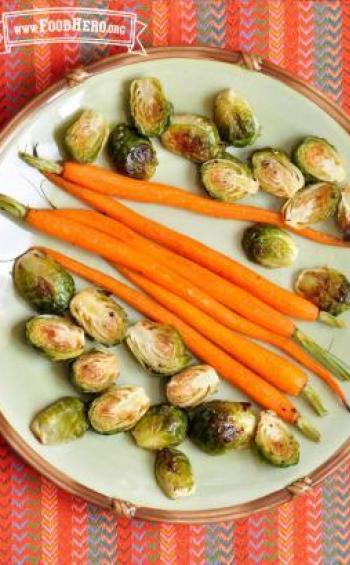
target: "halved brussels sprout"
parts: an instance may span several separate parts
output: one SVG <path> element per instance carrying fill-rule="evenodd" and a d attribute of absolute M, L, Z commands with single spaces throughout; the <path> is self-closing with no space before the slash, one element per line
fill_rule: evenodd
<path fill-rule="evenodd" d="M 298 442 L 283 421 L 278 418 L 274 412 L 270 411 L 261 412 L 256 434 L 255 439 L 255 443 L 261 455 L 271 463 L 276 466 L 281 467 L 286 467 L 295 465 L 299 462 L 300 452 L 300 447 Z"/>
<path fill-rule="evenodd" d="M 170 376 L 184 369 L 189 363 L 191 358 L 188 352 L 180 334 L 175 328 L 169 325 L 152 322 L 148 320 L 142 320 L 127 329 L 126 336 L 126 342 L 131 352 L 143 367 L 148 371 L 158 375 Z"/>
<path fill-rule="evenodd" d="M 251 408 L 251 404 L 247 402 L 232 402 L 220 400 L 216 400 L 204 403 L 193 409 L 190 414 L 189 436 L 199 448 L 209 454 L 214 455 L 222 454 L 228 451 L 239 448 L 244 448 L 250 445 L 255 431 L 256 423 L 256 417 Z"/>
<path fill-rule="evenodd" d="M 250 260 L 267 268 L 278 268 L 291 266 L 294 262 L 298 253 L 298 249 L 292 237 L 285 231 L 276 226 L 261 224 L 256 224 L 246 229 L 243 234 L 242 243 L 243 248 L 247 256 Z"/>
<path fill-rule="evenodd" d="M 334 146 L 325 139 L 313 136 L 309 136 L 304 139 L 295 149 L 293 153 L 294 160 L 303 173 L 311 180 L 317 180 L 331 182 L 339 182 L 343 181 L 346 175 L 343 161 Z"/>
<path fill-rule="evenodd" d="M 53 361 L 58 361 L 72 359 L 77 357 L 83 353 L 85 344 L 84 331 L 67 319 L 56 315 L 40 315 L 30 319 L 26 324 L 26 336 L 29 342 Z"/>
<path fill-rule="evenodd" d="M 31 249 L 15 260 L 13 271 L 13 279 L 16 289 L 23 298 L 28 301 L 31 306 L 40 312 L 59 314 L 65 311 L 68 307 L 69 303 L 75 292 L 75 285 L 72 276 L 50 257 L 38 249 Z"/>
<path fill-rule="evenodd" d="M 350 240 L 350 186 L 348 186 L 342 190 L 340 200 L 338 205 L 337 218 L 338 225 L 344 235 L 344 240 Z"/>
<path fill-rule="evenodd" d="M 257 120 L 250 105 L 244 98 L 240 96 L 232 89 L 226 89 L 219 93 L 216 98 L 214 104 L 214 120 L 217 126 L 222 139 L 237 147 L 242 147 L 253 144 L 258 137 L 260 128 Z"/>
<path fill-rule="evenodd" d="M 64 140 L 66 148 L 72 158 L 81 163 L 90 163 L 96 160 L 104 147 L 107 141 L 109 133 L 109 127 L 103 116 L 97 111 L 89 109 L 82 112 L 78 119 L 71 124 L 65 134 Z"/>
<path fill-rule="evenodd" d="M 187 456 L 179 450 L 174 448 L 165 448 L 156 453 L 155 466 L 155 475 L 157 483 L 166 496 L 172 499 L 176 499 L 185 496 L 189 496 L 195 492 L 195 482 L 192 469 L 191 464 Z"/>
<path fill-rule="evenodd" d="M 295 287 L 296 292 L 315 304 L 320 310 L 328 313 L 336 317 L 345 311 L 350 309 L 350 283 L 344 274 L 332 268 L 322 267 L 323 268 L 306 269 L 301 272 L 296 280 Z"/>
<path fill-rule="evenodd" d="M 94 288 L 87 288 L 76 294 L 70 303 L 70 313 L 78 324 L 83 327 L 86 333 L 93 339 L 106 346 L 112 346 L 120 343 L 125 337 L 127 326 L 127 317 L 124 310 L 106 291 Z"/>
<path fill-rule="evenodd" d="M 129 430 L 138 422 L 148 409 L 150 405 L 150 401 L 143 388 L 139 386 L 114 386 L 95 399 L 91 404 L 89 410 L 88 415 L 92 428 L 97 432 L 101 434 L 113 434 Z"/>
<path fill-rule="evenodd" d="M 137 79 L 132 81 L 130 88 L 130 106 L 132 118 L 135 126 L 140 133 L 147 136 L 158 136 L 162 134 L 168 125 L 173 111 L 173 105 L 166 99 L 161 82 L 157 78 L 151 77 Z"/>
<path fill-rule="evenodd" d="M 216 157 L 220 150 L 220 141 L 217 129 L 214 123 L 209 118 L 194 114 L 175 114 L 172 118 L 169 126 L 162 136 L 161 140 L 164 146 L 169 150 L 190 160 L 200 163 L 207 161 Z"/>
<path fill-rule="evenodd" d="M 283 151 L 270 148 L 266 148 L 254 152 L 252 158 L 253 173 L 263 190 L 278 197 L 285 198 L 290 198 L 304 186 L 304 178 L 302 172 L 292 163 L 287 155 Z"/>
<path fill-rule="evenodd" d="M 238 159 L 224 152 L 223 157 L 213 159 L 202 164 L 200 169 L 202 183 L 209 194 L 214 198 L 228 202 L 233 202 L 247 195 L 256 193 L 259 189 L 259 183 L 254 179 L 250 167 Z"/>
<path fill-rule="evenodd" d="M 186 437 L 187 429 L 187 417 L 183 411 L 174 406 L 166 404 L 160 404 L 151 407 L 146 413 L 138 422 L 131 432 L 134 439 L 139 447 L 150 450 L 159 450 L 167 447 L 176 446 L 183 442 Z"/>
<path fill-rule="evenodd" d="M 147 179 L 152 177 L 155 173 L 158 162 L 155 149 L 149 139 L 140 135 L 132 128 L 125 124 L 118 124 L 112 131 L 109 138 L 109 142 L 108 146 L 111 159 L 117 170 L 128 176 L 139 179 Z"/>
<path fill-rule="evenodd" d="M 81 355 L 73 362 L 71 367 L 72 381 L 75 387 L 82 392 L 91 393 L 98 393 L 107 390 L 115 381 L 119 375 L 119 365 L 118 360 L 115 354 L 111 352 L 93 349 Z"/>
<path fill-rule="evenodd" d="M 298 192 L 282 206 L 281 213 L 286 223 L 291 226 L 296 228 L 311 225 L 325 220 L 334 214 L 337 208 L 340 196 L 340 192 L 338 187 L 331 183 L 321 182 L 306 186 L 304 189 Z"/>
<path fill-rule="evenodd" d="M 207 365 L 196 365 L 188 368 L 172 377 L 168 383 L 166 389 L 166 394 L 168 401 L 172 404 L 183 408 L 196 406 L 205 400 L 209 396 L 217 391 L 219 383 L 219 378 L 215 370 L 211 367 Z"/>
<path fill-rule="evenodd" d="M 79 398 L 73 397 L 63 397 L 39 412 L 33 419 L 30 425 L 30 429 L 36 437 L 42 444 L 49 445 L 57 444 L 73 440 L 83 436 L 88 428 L 88 423 L 85 412 L 85 405 Z"/>

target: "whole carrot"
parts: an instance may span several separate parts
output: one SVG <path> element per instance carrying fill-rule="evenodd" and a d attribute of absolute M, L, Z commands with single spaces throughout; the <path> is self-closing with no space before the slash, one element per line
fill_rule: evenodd
<path fill-rule="evenodd" d="M 173 325 L 179 331 L 190 350 L 202 361 L 214 367 L 223 378 L 241 390 L 257 403 L 265 408 L 273 410 L 284 420 L 298 427 L 302 433 L 314 441 L 319 441 L 320 435 L 299 413 L 290 400 L 275 388 L 260 377 L 236 361 L 173 314 L 153 300 L 110 276 L 100 272 L 58 252 L 47 248 L 40 248 L 57 261 L 65 268 L 95 285 L 112 293 L 149 318 L 157 322 Z"/>
<path fill-rule="evenodd" d="M 94 208 L 125 224 L 142 235 L 189 259 L 194 261 L 238 285 L 280 312 L 298 318 L 309 321 L 316 321 L 319 316 L 319 310 L 315 305 L 294 293 L 282 288 L 236 261 L 190 237 L 175 231 L 153 220 L 147 218 L 133 211 L 111 198 L 83 188 L 58 176 L 48 175 L 51 180 L 70 194 L 80 199 Z"/>
<path fill-rule="evenodd" d="M 307 375 L 295 365 L 285 359 L 247 339 L 217 322 L 189 303 L 156 284 L 148 280 L 144 276 L 124 268 L 117 268 L 121 274 L 158 302 L 215 344 L 239 361 L 261 376 L 268 382 L 283 392 L 295 396 L 303 395 L 319 415 L 325 415 L 326 411 L 320 399 L 308 381 Z"/>
<path fill-rule="evenodd" d="M 247 205 L 227 203 L 200 196 L 166 184 L 134 179 L 119 174 L 113 171 L 95 165 L 72 162 L 58 163 L 39 158 L 25 153 L 20 153 L 21 158 L 31 165 L 46 173 L 57 173 L 67 180 L 99 193 L 111 196 L 115 196 L 132 201 L 153 203 L 186 209 L 208 216 L 228 219 L 267 223 L 281 226 L 296 233 L 301 236 L 321 244 L 344 247 L 348 247 L 349 243 L 336 237 L 307 228 L 295 229 L 285 223 L 280 213 Z"/>

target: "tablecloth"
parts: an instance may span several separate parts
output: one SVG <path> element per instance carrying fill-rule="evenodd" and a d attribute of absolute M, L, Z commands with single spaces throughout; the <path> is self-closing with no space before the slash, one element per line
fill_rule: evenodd
<path fill-rule="evenodd" d="M 117 519 L 112 512 L 105 511 L 66 493 L 35 471 L 13 452 L 4 439 L 0 439 L 0 564 L 86 565 L 137 564 L 161 563 L 165 565 L 244 564 L 279 563 L 285 565 L 350 564 L 350 462 L 346 461 L 318 487 L 278 508 L 235 521 L 205 525 L 180 525 L 149 523 L 136 520 Z M 242 49 L 261 55 L 286 68 L 323 91 L 350 113 L 350 1 L 247 0 L 225 1 L 190 0 L 90 1 L 86 0 L 42 1 L 3 0 L 0 4 L 2 12 L 32 8 L 65 7 L 92 7 L 134 11 L 147 26 L 142 37 L 145 46 L 186 45 L 209 45 L 232 49 Z M 76 43 L 62 45 L 50 44 L 12 48 L 8 54 L 0 54 L 0 126 L 4 125 L 32 97 L 66 74 L 68 69 L 111 55 L 119 49 L 112 46 Z"/>

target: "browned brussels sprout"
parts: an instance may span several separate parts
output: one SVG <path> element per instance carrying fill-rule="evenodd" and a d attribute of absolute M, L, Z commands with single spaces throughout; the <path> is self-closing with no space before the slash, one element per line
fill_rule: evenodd
<path fill-rule="evenodd" d="M 157 483 L 166 496 L 172 499 L 176 499 L 193 494 L 195 490 L 195 482 L 192 469 L 191 464 L 187 456 L 179 450 L 174 448 L 165 448 L 156 453 L 155 468 L 155 475 Z"/>
<path fill-rule="evenodd" d="M 158 162 L 155 150 L 151 142 L 147 137 L 143 137 L 134 130 L 125 124 L 118 124 L 111 132 L 109 140 L 109 150 L 112 161 L 117 170 L 128 176 L 139 179 L 147 179 L 152 177 L 155 173 Z"/>
<path fill-rule="evenodd" d="M 173 376 L 168 383 L 166 389 L 166 394 L 169 402 L 174 405 L 184 408 L 196 406 L 205 400 L 211 395 L 217 391 L 219 383 L 219 378 L 214 368 L 207 365 L 194 365 Z"/>
<path fill-rule="evenodd" d="M 290 198 L 304 186 L 304 178 L 302 173 L 290 160 L 286 153 L 280 150 L 271 148 L 266 148 L 255 151 L 252 156 L 252 164 L 254 175 L 263 190 L 280 198 Z"/>
<path fill-rule="evenodd" d="M 335 317 L 350 309 L 350 283 L 344 274 L 334 269 L 326 267 L 320 267 L 322 268 L 306 269 L 301 272 L 296 280 L 295 287 L 296 292 L 315 304 L 321 311 L 326 312 Z"/>
<path fill-rule="evenodd" d="M 107 141 L 109 133 L 109 128 L 104 118 L 98 111 L 88 109 L 82 112 L 78 119 L 72 123 L 66 132 L 64 139 L 66 148 L 73 159 L 81 163 L 90 163 L 96 160 L 104 147 Z"/>
<path fill-rule="evenodd" d="M 103 290 L 94 288 L 87 288 L 74 296 L 70 303 L 70 310 L 71 314 L 78 324 L 83 327 L 85 331 L 91 338 L 104 345 L 111 346 L 118 344 L 124 339 L 127 327 L 127 317 L 124 310 L 108 293 Z"/>
<path fill-rule="evenodd" d="M 184 412 L 177 407 L 166 404 L 159 404 L 151 407 L 146 413 L 138 422 L 131 432 L 132 436 L 139 447 L 150 450 L 159 450 L 167 447 L 176 446 L 183 442 L 186 436 L 187 430 L 187 418 Z"/>
<path fill-rule="evenodd" d="M 83 330 L 65 318 L 54 315 L 41 315 L 31 318 L 26 324 L 26 336 L 29 342 L 53 361 L 58 361 L 72 359 L 77 357 L 83 353 L 85 342 Z"/>
<path fill-rule="evenodd" d="M 169 150 L 190 160 L 200 163 L 207 161 L 216 157 L 221 150 L 219 137 L 217 129 L 214 123 L 209 118 L 194 114 L 177 114 L 172 117 L 170 125 L 163 134 L 161 138 L 163 145 Z"/>
<path fill-rule="evenodd" d="M 81 355 L 73 362 L 71 367 L 72 381 L 74 385 L 79 391 L 89 393 L 97 393 L 105 391 L 115 382 L 119 375 L 119 365 L 117 357 L 114 353 L 97 349 L 93 349 Z"/>
<path fill-rule="evenodd" d="M 227 153 L 223 153 L 223 156 L 207 161 L 201 165 L 201 179 L 204 186 L 208 193 L 214 198 L 228 202 L 233 202 L 248 195 L 256 193 L 259 189 L 259 183 L 254 179 L 249 166 Z"/>
<path fill-rule="evenodd" d="M 130 106 L 132 118 L 136 129 L 142 134 L 146 136 L 159 136 L 164 132 L 169 123 L 173 110 L 173 106 L 166 98 L 161 83 L 157 78 L 151 77 L 137 79 L 132 81 L 130 88 Z"/>
<path fill-rule="evenodd" d="M 58 263 L 41 251 L 37 249 L 31 249 L 15 260 L 13 271 L 13 278 L 16 289 L 23 298 L 28 301 L 31 306 L 40 312 L 59 314 L 63 312 L 67 309 L 75 291 L 74 281 L 71 275 L 61 267 Z"/>
<path fill-rule="evenodd" d="M 298 192 L 283 205 L 281 212 L 286 223 L 291 226 L 296 228 L 315 224 L 323 221 L 334 214 L 336 211 L 340 196 L 339 188 L 335 184 L 324 182 L 313 184 L 307 186 Z"/>
<path fill-rule="evenodd" d="M 317 180 L 329 182 L 341 182 L 345 179 L 345 174 L 344 164 L 340 156 L 334 146 L 325 139 L 313 136 L 308 136 L 296 148 L 293 154 L 294 160 L 298 166 L 309 180 Z"/>
<path fill-rule="evenodd" d="M 267 268 L 279 268 L 291 266 L 294 262 L 298 253 L 297 247 L 292 237 L 285 231 L 276 226 L 264 224 L 256 224 L 246 229 L 243 234 L 242 243 L 243 248 L 248 258 L 252 261 Z"/>
<path fill-rule="evenodd" d="M 274 412 L 270 411 L 261 412 L 256 434 L 255 439 L 255 443 L 261 455 L 272 464 L 279 467 L 287 467 L 295 465 L 299 462 L 300 452 L 300 445 L 283 421 L 278 418 Z"/>
<path fill-rule="evenodd" d="M 232 145 L 238 147 L 242 147 L 253 144 L 258 136 L 260 128 L 257 120 L 247 100 L 240 96 L 232 89 L 226 89 L 218 94 L 214 103 L 214 120 L 217 126 L 222 139 Z"/>

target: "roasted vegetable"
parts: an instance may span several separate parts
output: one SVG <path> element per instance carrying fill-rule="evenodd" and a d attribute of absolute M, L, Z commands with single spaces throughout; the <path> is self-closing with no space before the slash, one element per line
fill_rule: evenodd
<path fill-rule="evenodd" d="M 178 449 L 172 448 L 165 448 L 156 453 L 155 466 L 155 475 L 157 483 L 166 496 L 172 499 L 176 499 L 185 496 L 189 496 L 195 492 L 195 481 L 190 461 L 186 455 Z"/>
<path fill-rule="evenodd" d="M 216 157 L 220 150 L 220 141 L 217 129 L 214 123 L 209 118 L 194 114 L 177 114 L 172 117 L 170 125 L 163 134 L 161 138 L 163 145 L 169 150 L 190 160 L 200 163 L 207 161 Z"/>
<path fill-rule="evenodd" d="M 300 450 L 299 444 L 284 422 L 278 418 L 274 412 L 270 411 L 261 412 L 256 434 L 255 439 L 255 443 L 261 455 L 271 463 L 276 466 L 281 467 L 286 467 L 294 465 L 299 462 Z"/>
<path fill-rule="evenodd" d="M 234 146 L 238 147 L 242 147 L 253 144 L 259 134 L 259 124 L 247 100 L 240 96 L 232 89 L 226 89 L 218 94 L 214 103 L 214 120 L 217 126 L 222 139 Z"/>
<path fill-rule="evenodd" d="M 104 345 L 109 346 L 115 345 L 121 342 L 125 337 L 127 326 L 127 317 L 123 308 L 104 290 L 93 288 L 87 288 L 74 296 L 70 303 L 70 310 L 71 314 L 78 324 L 83 327 L 85 331 L 91 338 Z"/>
<path fill-rule="evenodd" d="M 204 403 L 193 409 L 190 414 L 190 420 L 189 433 L 190 437 L 199 448 L 209 454 L 213 455 L 222 454 L 232 449 L 248 447 L 252 440 L 256 425 L 256 417 L 251 408 L 251 404 L 247 402 L 232 402 L 220 400 L 216 400 Z"/>
<path fill-rule="evenodd" d="M 168 401 L 172 404 L 183 408 L 196 406 L 205 400 L 209 396 L 217 391 L 219 383 L 219 378 L 215 370 L 211 367 L 207 365 L 194 365 L 173 376 L 168 383 L 166 389 L 166 394 Z"/>
<path fill-rule="evenodd" d="M 337 219 L 338 225 L 344 235 L 344 240 L 350 240 L 350 186 L 346 186 L 341 193 L 341 196 L 339 201 L 337 215 Z"/>
<path fill-rule="evenodd" d="M 13 278 L 15 286 L 20 295 L 34 308 L 38 311 L 47 313 L 58 314 L 63 313 L 68 307 L 71 299 L 75 291 L 74 281 L 71 275 L 66 271 L 54 260 L 39 250 L 35 249 L 31 249 L 15 260 L 13 271 Z"/>
<path fill-rule="evenodd" d="M 321 182 L 309 185 L 305 188 L 297 193 L 283 205 L 281 212 L 284 219 L 287 224 L 296 228 L 311 225 L 325 220 L 335 213 L 340 197 L 340 192 L 337 186 L 331 183 Z"/>
<path fill-rule="evenodd" d="M 233 202 L 247 195 L 256 193 L 259 188 L 258 182 L 254 179 L 249 166 L 245 164 L 238 159 L 226 153 L 222 157 L 213 159 L 205 162 L 201 166 L 201 179 L 204 186 L 208 193 L 214 198 L 228 202 Z"/>
<path fill-rule="evenodd" d="M 155 374 L 170 376 L 184 369 L 190 363 L 190 356 L 182 339 L 179 333 L 174 327 L 164 324 L 160 324 L 146 320 L 143 320 L 128 328 L 126 335 L 126 342 L 130 350 L 135 357 L 145 369 Z"/>
<path fill-rule="evenodd" d="M 308 136 L 294 149 L 293 156 L 295 162 L 309 180 L 316 180 L 331 182 L 340 182 L 344 180 L 345 176 L 345 171 L 343 161 L 334 146 L 325 139 L 313 136 Z"/>
<path fill-rule="evenodd" d="M 72 359 L 77 357 L 83 353 L 85 342 L 83 330 L 65 318 L 54 315 L 41 315 L 31 318 L 26 324 L 26 336 L 28 341 L 53 361 L 58 361 Z"/>
<path fill-rule="evenodd" d="M 304 186 L 304 177 L 300 170 L 294 165 L 283 151 L 270 148 L 266 148 L 254 152 L 252 159 L 253 172 L 255 177 L 263 190 L 278 197 L 285 198 L 290 198 Z"/>
<path fill-rule="evenodd" d="M 298 253 L 297 247 L 292 237 L 285 231 L 276 226 L 261 224 L 255 224 L 244 231 L 242 242 L 243 249 L 250 260 L 267 268 L 278 268 L 291 266 L 294 262 Z"/>
<path fill-rule="evenodd" d="M 130 430 L 146 412 L 150 405 L 150 400 L 141 386 L 114 386 L 95 399 L 91 404 L 89 410 L 88 415 L 92 428 L 97 432 L 103 434 L 112 434 Z"/>
<path fill-rule="evenodd" d="M 187 430 L 187 417 L 183 411 L 176 407 L 166 404 L 160 404 L 151 407 L 146 413 L 138 422 L 131 432 L 132 436 L 139 447 L 150 450 L 159 450 L 168 447 L 176 446 L 183 442 L 186 436 Z"/>
<path fill-rule="evenodd" d="M 132 81 L 130 88 L 130 108 L 133 121 L 136 128 L 140 133 L 146 136 L 159 136 L 164 132 L 169 123 L 173 110 L 173 105 L 167 100 L 161 84 L 157 78 L 151 77 L 137 79 Z"/>
<path fill-rule="evenodd" d="M 96 160 L 104 147 L 107 141 L 109 133 L 109 127 L 103 116 L 98 112 L 94 110 L 86 110 L 81 113 L 78 119 L 71 124 L 65 134 L 64 140 L 65 146 L 71 158 L 81 163 L 90 163 Z"/>
<path fill-rule="evenodd" d="M 73 440 L 83 436 L 88 428 L 88 422 L 85 413 L 85 408 L 84 404 L 79 398 L 73 397 L 64 397 L 51 404 L 36 415 L 31 422 L 30 429 L 36 437 L 42 444 L 49 445 L 57 444 Z"/>
<path fill-rule="evenodd" d="M 131 177 L 141 179 L 146 179 L 150 178 L 154 175 L 158 162 L 155 150 L 151 141 L 147 138 L 140 135 L 132 128 L 125 124 L 118 124 L 111 132 L 108 145 L 111 158 L 117 170 Z"/>
<path fill-rule="evenodd" d="M 296 280 L 295 287 L 296 292 L 315 304 L 320 310 L 328 313 L 336 317 L 345 311 L 350 309 L 350 283 L 344 274 L 332 268 L 322 267 L 323 268 L 306 269 L 301 272 Z"/>
<path fill-rule="evenodd" d="M 93 349 L 83 354 L 72 363 L 71 369 L 72 381 L 75 387 L 82 392 L 91 393 L 99 393 L 108 389 L 115 381 L 119 375 L 119 367 L 118 360 L 115 354 L 111 352 Z"/>

